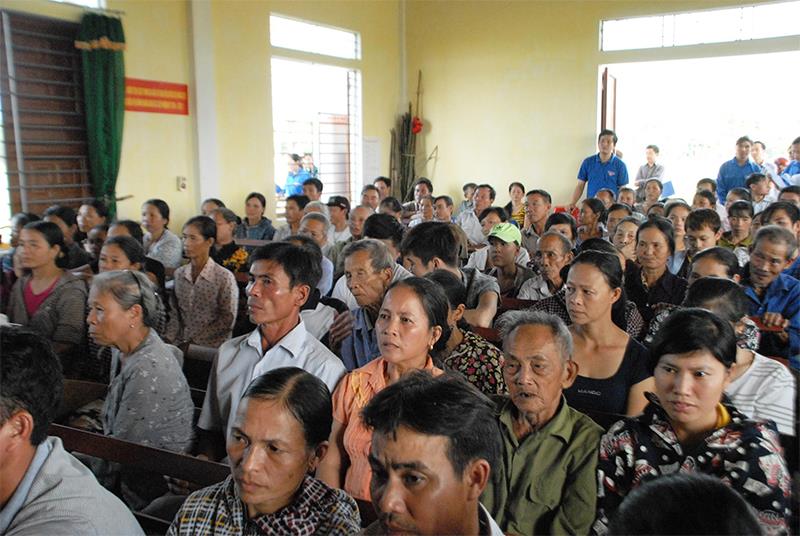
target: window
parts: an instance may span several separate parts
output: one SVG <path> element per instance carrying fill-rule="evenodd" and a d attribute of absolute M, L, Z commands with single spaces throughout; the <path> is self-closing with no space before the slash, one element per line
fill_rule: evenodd
<path fill-rule="evenodd" d="M 0 173 L 7 178 L 8 199 L 1 210 L 41 212 L 50 205 L 58 203 L 75 206 L 92 197 L 88 168 L 88 153 L 83 104 L 81 57 L 73 43 L 79 25 L 59 20 L 3 11 L 0 31 L 0 102 L 2 125 L 0 132 Z"/>
<path fill-rule="evenodd" d="M 347 59 L 359 60 L 361 56 L 359 33 L 274 15 L 270 15 L 270 42 L 272 46 L 277 47 Z"/>
<path fill-rule="evenodd" d="M 105 2 L 102 0 L 50 0 L 59 3 L 72 4 L 84 7 L 101 9 L 105 7 Z"/>
<path fill-rule="evenodd" d="M 767 38 L 800 35 L 800 27 L 796 23 L 800 18 L 800 1 L 740 7 L 614 20 L 601 21 L 601 50 L 610 51 L 657 48 L 714 43 L 733 42 Z"/>

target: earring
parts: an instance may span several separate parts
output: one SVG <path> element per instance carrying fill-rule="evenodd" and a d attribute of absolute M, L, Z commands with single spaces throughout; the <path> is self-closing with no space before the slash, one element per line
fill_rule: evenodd
<path fill-rule="evenodd" d="M 134 328 L 135 327 L 134 324 L 130 324 L 129 326 L 130 328 Z"/>

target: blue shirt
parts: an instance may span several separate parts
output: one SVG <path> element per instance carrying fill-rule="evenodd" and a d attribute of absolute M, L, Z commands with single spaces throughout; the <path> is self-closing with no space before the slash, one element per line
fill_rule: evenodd
<path fill-rule="evenodd" d="M 300 195 L 303 193 L 302 188 L 304 182 L 310 178 L 308 172 L 301 168 L 295 175 L 289 172 L 287 176 L 284 190 L 286 197 L 293 195 Z"/>
<path fill-rule="evenodd" d="M 773 334 L 763 332 L 759 354 L 792 358 L 793 367 L 800 368 L 800 318 L 800 281 L 782 273 L 769 285 L 764 294 L 763 298 L 759 298 L 750 284 L 745 285 L 745 291 L 750 300 L 749 316 L 760 316 L 768 312 L 780 314 L 790 322 L 786 330 L 789 335 L 789 348 L 764 348 L 765 344 L 770 344 L 770 340 L 775 338 Z M 765 353 L 761 351 L 763 349 L 770 353 Z"/>
<path fill-rule="evenodd" d="M 347 370 L 350 371 L 363 366 L 380 356 L 380 351 L 377 341 L 377 337 L 374 326 L 363 308 L 359 307 L 353 311 L 354 319 L 354 324 L 351 334 L 342 342 L 341 353 L 342 360 Z"/>
<path fill-rule="evenodd" d="M 584 159 L 581 165 L 577 178 L 582 181 L 588 182 L 587 198 L 592 198 L 600 190 L 604 188 L 610 189 L 617 195 L 619 187 L 628 184 L 628 175 L 627 168 L 623 161 L 614 155 L 605 163 L 601 162 L 599 154 L 595 154 Z"/>
<path fill-rule="evenodd" d="M 785 269 L 782 273 L 790 276 L 796 279 L 800 280 L 800 254 L 797 257 L 789 267 Z"/>
<path fill-rule="evenodd" d="M 793 175 L 800 174 L 800 161 L 794 160 L 790 162 L 781 175 L 788 180 Z"/>
<path fill-rule="evenodd" d="M 751 173 L 760 173 L 761 169 L 756 163 L 748 159 L 746 163 L 740 166 L 735 158 L 722 164 L 719 170 L 716 181 L 717 185 L 717 193 L 719 201 L 724 205 L 728 191 L 736 187 L 745 187 L 745 180 Z"/>
<path fill-rule="evenodd" d="M 0 534 L 4 534 L 10 525 L 16 515 L 21 509 L 28 497 L 28 495 L 36 477 L 44 464 L 51 451 L 51 444 L 45 440 L 37 446 L 34 456 L 29 466 L 22 479 L 19 483 L 14 493 L 0 512 Z"/>

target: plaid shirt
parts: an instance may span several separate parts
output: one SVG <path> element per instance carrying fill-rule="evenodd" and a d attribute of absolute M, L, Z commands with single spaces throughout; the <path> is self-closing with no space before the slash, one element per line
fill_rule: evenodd
<path fill-rule="evenodd" d="M 242 535 L 307 536 L 316 534 L 323 535 L 351 535 L 360 532 L 360 517 L 355 501 L 342 490 L 331 488 L 310 476 L 306 476 L 295 501 L 274 514 L 262 515 L 252 519 L 248 519 L 245 505 L 239 497 L 231 475 L 224 481 L 191 494 L 178 512 L 167 534 L 171 536 L 196 534 L 225 536 Z"/>

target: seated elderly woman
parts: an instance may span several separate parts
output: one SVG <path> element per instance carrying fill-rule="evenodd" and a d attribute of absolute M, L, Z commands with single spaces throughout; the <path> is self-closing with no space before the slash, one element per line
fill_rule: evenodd
<path fill-rule="evenodd" d="M 756 513 L 764 534 L 787 533 L 791 482 L 774 424 L 747 418 L 722 397 L 730 381 L 731 369 L 736 359 L 736 336 L 730 323 L 703 309 L 690 308 L 675 312 L 663 325 L 652 345 L 655 386 L 655 394 L 648 394 L 649 403 L 641 416 L 618 421 L 601 439 L 598 468 L 598 510 L 594 531 L 604 534 L 609 520 L 629 493 L 645 482 L 667 474 L 699 472 L 716 477 L 739 493 Z"/>
<path fill-rule="evenodd" d="M 449 302 L 448 323 L 451 331 L 445 347 L 436 357 L 449 369 L 458 372 L 470 383 L 486 395 L 506 394 L 506 387 L 501 370 L 503 358 L 502 352 L 484 338 L 469 330 L 469 325 L 463 320 L 466 298 L 466 289 L 460 278 L 451 272 L 443 269 L 439 269 L 428 273 L 425 277 L 439 284 L 445 292 Z"/>
<path fill-rule="evenodd" d="M 442 350 L 449 338 L 447 298 L 439 285 L 426 279 L 413 277 L 393 283 L 379 308 L 375 324 L 380 357 L 349 373 L 340 381 L 333 395 L 333 424 L 328 455 L 320 464 L 318 477 L 332 487 L 341 488 L 358 500 L 370 501 L 370 481 L 372 474 L 368 458 L 372 434 L 363 424 L 361 411 L 375 394 L 398 380 L 410 371 L 422 369 L 436 375 L 443 374 L 442 370 L 434 366 L 431 354 Z"/>
<path fill-rule="evenodd" d="M 623 287 L 623 275 L 619 256 L 593 250 L 587 250 L 578 255 L 570 267 L 566 285 L 566 303 L 572 322 L 570 329 L 574 339 L 575 349 L 573 357 L 581 370 L 575 382 L 565 393 L 570 405 L 582 411 L 595 411 L 603 413 L 637 415 L 646 405 L 644 392 L 653 388 L 647 349 L 620 327 L 624 322 L 626 303 Z"/>
<path fill-rule="evenodd" d="M 502 463 L 492 468 L 490 483 L 484 491 L 482 502 L 505 533 L 522 534 L 587 534 L 593 522 L 596 499 L 596 477 L 597 451 L 602 429 L 589 418 L 569 406 L 562 392 L 573 383 L 578 373 L 578 366 L 572 359 L 572 338 L 565 324 L 557 317 L 540 312 L 514 311 L 507 316 L 504 326 L 504 348 L 506 356 L 503 373 L 511 397 L 498 399 L 497 410 L 503 444 Z"/>
<path fill-rule="evenodd" d="M 192 424 L 194 409 L 189 388 L 178 361 L 172 351 L 160 338 L 154 328 L 159 306 L 158 299 L 148 278 L 141 272 L 125 270 L 100 273 L 94 277 L 89 295 L 88 332 L 96 343 L 112 347 L 111 379 L 101 416 L 104 434 L 150 446 L 181 452 L 189 449 L 192 439 Z M 151 474 L 120 474 L 116 468 L 104 462 L 92 465 L 104 485 L 113 489 L 120 483 L 122 496 L 135 508 L 141 508 L 166 490 L 163 479 Z"/>
<path fill-rule="evenodd" d="M 51 342 L 62 363 L 65 375 L 71 377 L 82 374 L 85 344 L 85 332 L 84 311 L 87 293 L 85 282 L 65 270 L 67 263 L 67 252 L 62 231 L 54 222 L 36 221 L 27 224 L 21 229 L 16 253 L 22 268 L 28 273 L 16 281 L 11 290 L 7 311 L 10 322 L 26 326 Z"/>
<path fill-rule="evenodd" d="M 167 338 L 176 345 L 189 343 L 206 346 L 217 347 L 231 337 L 238 306 L 239 290 L 234 276 L 230 271 L 216 263 L 210 256 L 216 233 L 216 225 L 213 219 L 206 216 L 197 216 L 188 220 L 183 228 L 184 251 L 190 262 L 176 270 L 174 274 L 175 286 L 169 324 L 167 330 Z"/>
<path fill-rule="evenodd" d="M 341 489 L 333 489 L 311 476 L 326 455 L 332 422 L 331 396 L 325 384 L 320 379 L 297 367 L 276 368 L 255 378 L 242 396 L 226 446 L 232 474 L 222 482 L 195 492 L 188 497 L 177 514 L 167 534 L 171 536 L 202 534 L 296 534 L 345 536 L 358 533 L 360 529 L 360 518 L 356 502 Z"/>

